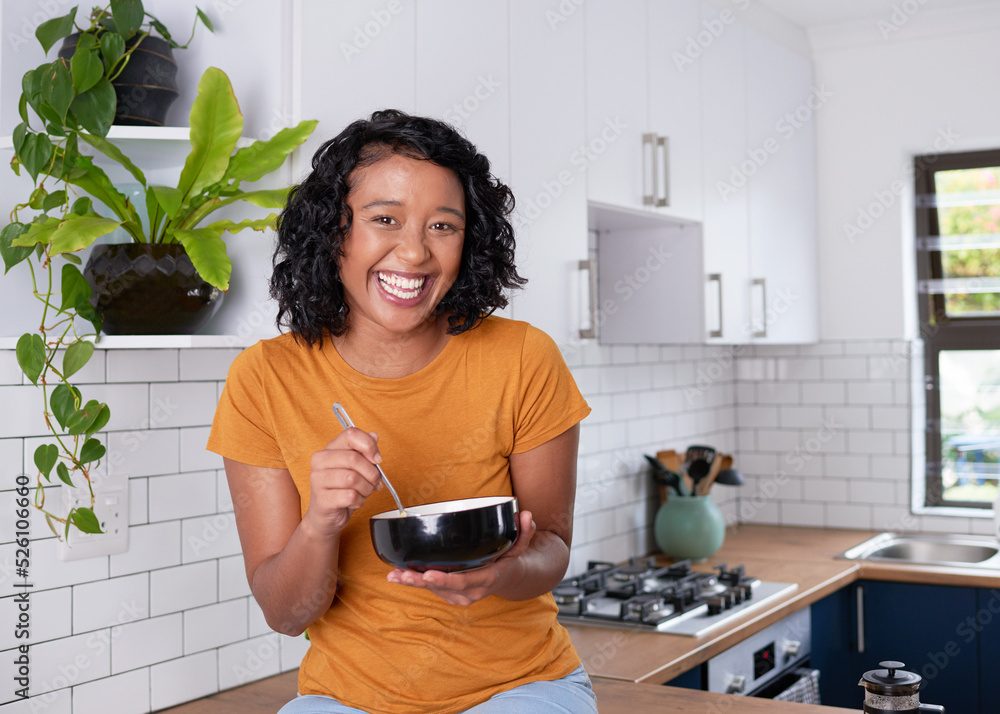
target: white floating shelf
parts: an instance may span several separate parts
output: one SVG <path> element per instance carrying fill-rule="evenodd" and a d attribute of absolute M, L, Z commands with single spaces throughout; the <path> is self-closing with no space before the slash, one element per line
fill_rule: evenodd
<path fill-rule="evenodd" d="M 253 335 L 244 337 L 225 335 L 122 335 L 114 336 L 102 335 L 95 345 L 97 349 L 198 349 L 221 348 L 241 349 L 251 346 L 262 339 L 266 339 L 275 335 Z M 0 337 L 0 350 L 14 350 L 19 336 Z"/>

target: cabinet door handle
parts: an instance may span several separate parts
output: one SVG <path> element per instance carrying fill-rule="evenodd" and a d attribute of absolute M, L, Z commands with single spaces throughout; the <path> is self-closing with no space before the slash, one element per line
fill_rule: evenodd
<path fill-rule="evenodd" d="M 667 136 L 657 136 L 654 151 L 654 169 L 655 173 L 654 180 L 654 187 L 656 199 L 655 203 L 656 207 L 665 207 L 670 205 L 670 178 L 669 155 L 669 141 Z M 662 188 L 658 185 L 662 177 Z"/>
<path fill-rule="evenodd" d="M 761 293 L 761 307 L 759 324 L 754 320 L 752 337 L 759 338 L 767 338 L 767 311 L 766 288 L 766 278 L 756 278 L 752 280 L 752 285 L 751 290 L 759 286 Z M 751 305 L 755 304 L 752 301 Z"/>
<path fill-rule="evenodd" d="M 865 653 L 864 607 L 864 599 L 863 586 L 858 585 L 856 591 L 857 615 L 857 653 Z"/>
<path fill-rule="evenodd" d="M 716 282 L 717 292 L 717 328 L 709 330 L 709 337 L 714 338 L 719 338 L 723 337 L 723 298 L 722 277 L 721 273 L 708 274 L 708 283 Z"/>
<path fill-rule="evenodd" d="M 643 167 L 643 205 L 656 205 L 657 157 L 656 141 L 657 137 L 655 133 L 645 133 L 642 135 Z"/>
<path fill-rule="evenodd" d="M 588 291 L 587 299 L 589 318 L 589 326 L 579 328 L 579 337 L 582 339 L 592 339 L 597 337 L 598 316 L 597 311 L 598 299 L 597 268 L 596 259 L 589 259 L 587 260 L 580 260 L 578 264 L 578 270 L 588 272 L 588 282 L 587 280 Z"/>

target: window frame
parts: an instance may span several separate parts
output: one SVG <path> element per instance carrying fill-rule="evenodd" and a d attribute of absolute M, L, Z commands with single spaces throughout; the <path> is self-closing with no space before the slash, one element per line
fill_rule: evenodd
<path fill-rule="evenodd" d="M 944 294 L 933 294 L 926 287 L 927 281 L 943 279 L 942 251 L 932 249 L 930 242 L 941 234 L 934 198 L 936 194 L 934 174 L 943 171 L 1000 166 L 1000 149 L 917 156 L 914 160 L 917 291 L 920 333 L 924 343 L 925 433 L 924 507 L 937 507 L 989 509 L 994 505 L 986 502 L 944 500 L 942 440 L 941 433 L 939 354 L 943 351 L 967 351 L 1000 349 L 1000 317 L 949 317 L 946 311 Z"/>

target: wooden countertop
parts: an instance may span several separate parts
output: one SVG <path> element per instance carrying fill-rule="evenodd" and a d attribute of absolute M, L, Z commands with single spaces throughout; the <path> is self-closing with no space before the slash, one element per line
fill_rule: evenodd
<path fill-rule="evenodd" d="M 600 714 L 642 714 L 661 711 L 697 713 L 737 711 L 741 714 L 857 714 L 857 710 L 834 707 L 785 702 L 749 697 L 739 697 L 736 703 L 734 695 L 718 694 L 675 687 L 628 683 L 601 679 L 593 680 Z"/>
<path fill-rule="evenodd" d="M 585 625 L 566 625 L 575 646 L 592 678 L 661 685 L 776 621 L 860 579 L 1000 588 L 1000 571 L 875 563 L 835 559 L 836 555 L 876 535 L 877 531 L 805 528 L 757 525 L 742 525 L 729 530 L 724 545 L 716 555 L 694 568 L 709 571 L 718 564 L 745 565 L 748 573 L 762 580 L 797 583 L 797 590 L 759 609 L 748 612 L 728 626 L 710 632 L 699 638 Z"/>

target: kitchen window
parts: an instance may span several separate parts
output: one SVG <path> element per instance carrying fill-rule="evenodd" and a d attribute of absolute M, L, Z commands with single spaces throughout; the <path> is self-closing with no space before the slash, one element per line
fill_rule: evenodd
<path fill-rule="evenodd" d="M 915 157 L 918 293 L 921 330 L 925 348 L 926 424 L 926 506 L 989 508 L 996 497 L 1000 472 L 1000 284 L 1000 150 Z"/>

